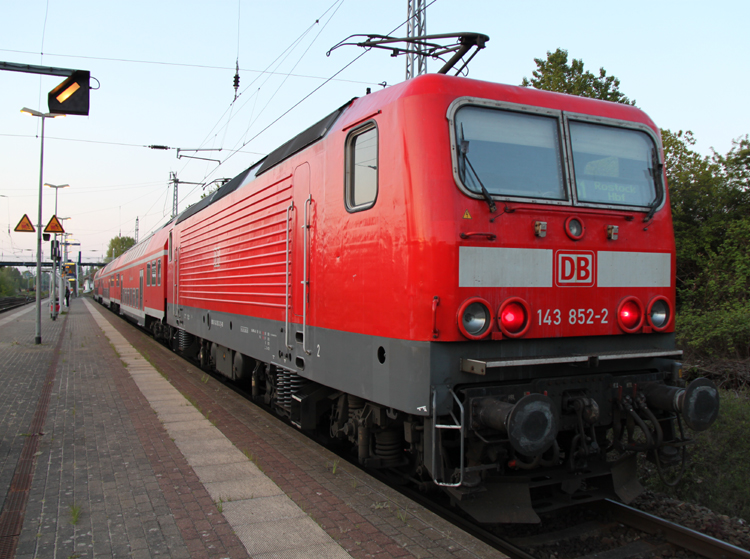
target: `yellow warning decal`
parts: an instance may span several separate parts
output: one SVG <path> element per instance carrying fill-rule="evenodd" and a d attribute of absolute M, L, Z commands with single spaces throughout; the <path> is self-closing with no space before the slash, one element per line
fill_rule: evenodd
<path fill-rule="evenodd" d="M 22 218 L 16 227 L 15 227 L 14 231 L 19 232 L 34 232 L 36 231 L 28 216 L 25 213 Z"/>
<path fill-rule="evenodd" d="M 47 233 L 65 233 L 61 223 L 55 215 L 53 215 L 43 232 Z"/>
<path fill-rule="evenodd" d="M 468 210 L 466 210 L 463 216 L 463 219 L 472 219 L 472 218 Z"/>

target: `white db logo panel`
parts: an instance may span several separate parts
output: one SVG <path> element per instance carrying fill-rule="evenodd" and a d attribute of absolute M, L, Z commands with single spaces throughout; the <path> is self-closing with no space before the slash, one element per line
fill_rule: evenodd
<path fill-rule="evenodd" d="M 595 256 L 593 251 L 557 251 L 555 257 L 555 279 L 556 285 L 561 287 L 566 286 L 589 287 L 595 285 Z"/>

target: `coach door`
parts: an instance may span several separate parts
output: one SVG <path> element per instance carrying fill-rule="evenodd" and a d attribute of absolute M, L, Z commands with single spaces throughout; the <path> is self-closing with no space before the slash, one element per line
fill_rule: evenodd
<path fill-rule="evenodd" d="M 304 163 L 295 170 L 293 182 L 294 215 L 292 237 L 292 290 L 292 303 L 293 315 L 297 321 L 302 320 L 302 328 L 297 327 L 295 334 L 295 342 L 302 342 L 302 347 L 309 355 L 308 325 L 310 297 L 310 268 L 311 226 L 314 207 L 310 192 L 310 168 L 308 163 Z"/>
<path fill-rule="evenodd" d="M 179 248 L 175 246 L 174 251 L 173 276 L 173 313 L 175 318 L 179 317 L 178 307 L 179 295 Z"/>

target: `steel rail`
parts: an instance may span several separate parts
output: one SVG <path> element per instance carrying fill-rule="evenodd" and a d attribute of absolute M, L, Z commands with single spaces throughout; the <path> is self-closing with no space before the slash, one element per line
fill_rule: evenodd
<path fill-rule="evenodd" d="M 599 504 L 602 509 L 611 513 L 613 519 L 632 527 L 650 534 L 661 532 L 668 542 L 681 548 L 687 549 L 710 559 L 750 559 L 750 552 L 741 548 L 691 529 L 617 502 L 606 500 Z"/>

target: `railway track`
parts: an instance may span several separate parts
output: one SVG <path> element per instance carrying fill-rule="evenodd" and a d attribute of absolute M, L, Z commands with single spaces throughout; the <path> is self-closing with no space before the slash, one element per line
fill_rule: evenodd
<path fill-rule="evenodd" d="M 26 297 L 2 297 L 0 300 L 0 313 L 6 312 L 17 308 L 25 305 L 33 301 Z"/>
<path fill-rule="evenodd" d="M 728 543 L 631 507 L 609 500 L 602 502 L 581 506 L 568 522 L 551 522 L 549 530 L 542 526 L 535 533 L 525 534 L 507 534 L 514 531 L 513 527 L 501 527 L 492 535 L 506 541 L 522 553 L 506 552 L 510 557 L 526 559 L 532 557 L 539 559 L 554 557 L 558 559 L 625 559 L 645 557 L 672 557 L 722 559 L 750 559 L 750 552 Z"/>

